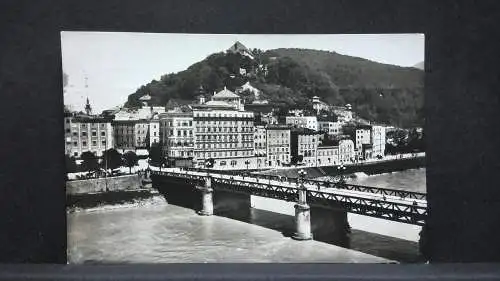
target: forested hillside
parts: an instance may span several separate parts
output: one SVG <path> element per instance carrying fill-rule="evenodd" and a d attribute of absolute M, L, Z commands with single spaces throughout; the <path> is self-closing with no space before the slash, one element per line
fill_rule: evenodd
<path fill-rule="evenodd" d="M 201 84 L 208 93 L 219 90 L 226 86 L 232 90 L 248 81 L 263 92 L 261 96 L 279 105 L 300 107 L 307 103 L 310 97 L 317 95 L 330 104 L 337 105 L 352 104 L 354 110 L 363 118 L 400 126 L 408 126 L 422 125 L 424 118 L 422 111 L 424 100 L 424 72 L 415 68 L 407 68 L 373 62 L 365 59 L 341 55 L 333 52 L 299 49 L 276 49 L 263 52 L 253 49 L 254 59 L 234 53 L 216 53 L 178 73 L 166 74 L 158 81 L 153 81 L 140 87 L 135 93 L 130 95 L 126 107 L 141 106 L 137 99 L 146 94 L 150 94 L 157 105 L 164 105 L 171 99 L 194 99 Z M 244 68 L 247 74 L 241 75 L 239 70 Z"/>

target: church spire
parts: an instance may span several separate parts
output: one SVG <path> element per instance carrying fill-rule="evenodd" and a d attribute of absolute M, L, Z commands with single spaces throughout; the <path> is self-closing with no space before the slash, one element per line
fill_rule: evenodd
<path fill-rule="evenodd" d="M 85 107 L 85 111 L 87 115 L 91 115 L 92 113 L 92 111 L 90 103 L 88 97 L 87 98 Z"/>

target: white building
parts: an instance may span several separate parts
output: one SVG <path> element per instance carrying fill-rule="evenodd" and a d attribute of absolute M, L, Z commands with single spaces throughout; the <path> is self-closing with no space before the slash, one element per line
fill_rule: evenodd
<path fill-rule="evenodd" d="M 278 167 L 291 162 L 290 134 L 291 134 L 289 126 L 277 125 L 269 125 L 266 127 L 267 153 L 267 167 Z"/>
<path fill-rule="evenodd" d="M 245 163 L 250 157 L 254 157 L 254 113 L 241 110 L 236 110 L 234 103 L 218 100 L 213 100 L 201 105 L 193 105 L 194 147 L 194 163 L 196 167 L 205 167 L 206 160 L 213 159 L 214 163 L 214 168 L 229 169 L 245 168 Z"/>
<path fill-rule="evenodd" d="M 386 135 L 385 128 L 386 127 L 382 126 L 374 125 L 376 126 L 372 126 L 372 137 L 373 151 L 373 155 L 376 157 L 380 155 L 381 156 L 385 156 Z"/>
<path fill-rule="evenodd" d="M 300 162 L 307 166 L 312 167 L 316 166 L 317 160 L 317 150 L 319 143 L 319 135 L 321 134 L 316 131 L 306 128 L 292 128 L 291 131 L 291 155 L 295 157 L 302 156 L 302 161 Z"/>
<path fill-rule="evenodd" d="M 356 143 L 355 149 L 358 150 L 362 150 L 363 144 L 371 144 L 371 126 L 359 126 L 356 128 L 355 135 L 355 145 Z"/>
<path fill-rule="evenodd" d="M 348 139 L 343 139 L 339 141 L 339 160 L 340 164 L 349 163 L 350 163 L 354 162 L 355 158 L 355 152 L 354 143 L 352 140 Z"/>
<path fill-rule="evenodd" d="M 319 146 L 317 149 L 317 160 L 318 166 L 328 166 L 337 165 L 340 163 L 339 154 L 339 146 Z"/>
<path fill-rule="evenodd" d="M 266 130 L 265 126 L 255 126 L 254 131 L 254 144 L 255 156 L 262 156 L 266 155 L 267 149 L 266 144 L 267 146 Z"/>
<path fill-rule="evenodd" d="M 107 119 L 87 116 L 82 116 L 74 117 L 68 114 L 64 119 L 65 137 L 65 153 L 70 156 L 76 157 L 80 157 L 82 153 L 88 151 L 92 152 L 97 156 L 102 156 L 103 152 L 108 149 L 113 148 L 113 129 L 111 124 L 111 120 Z"/>
<path fill-rule="evenodd" d="M 286 116 L 285 121 L 286 124 L 296 128 L 307 128 L 316 131 L 318 131 L 318 124 L 317 117 L 315 116 Z"/>
<path fill-rule="evenodd" d="M 134 138 L 135 145 L 133 146 L 137 149 L 138 148 L 146 148 L 148 140 L 147 138 L 149 130 L 149 121 L 147 120 L 137 120 L 134 125 L 134 134 L 135 140 Z"/>
<path fill-rule="evenodd" d="M 156 117 L 150 120 L 149 127 L 149 145 L 150 147 L 154 144 L 152 143 L 160 143 L 160 121 L 158 117 L 156 115 Z"/>
<path fill-rule="evenodd" d="M 341 122 L 325 121 L 318 121 L 319 132 L 320 131 L 326 133 L 329 135 L 338 135 L 342 134 L 342 124 Z"/>
<path fill-rule="evenodd" d="M 163 155 L 169 159 L 187 159 L 193 157 L 194 141 L 194 137 L 193 116 L 192 112 L 168 112 L 160 115 L 160 141 L 162 144 Z"/>

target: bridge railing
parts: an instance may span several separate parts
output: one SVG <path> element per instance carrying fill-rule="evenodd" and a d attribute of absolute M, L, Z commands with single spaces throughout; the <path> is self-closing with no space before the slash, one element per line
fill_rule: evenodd
<path fill-rule="evenodd" d="M 308 184 L 325 188 L 333 188 L 364 192 L 389 196 L 393 196 L 405 199 L 426 200 L 426 193 L 408 191 L 404 190 L 393 189 L 358 185 L 334 182 L 332 181 L 324 181 L 312 179 L 304 179 L 304 184 Z M 299 180 L 297 177 L 288 177 L 271 175 L 253 174 L 248 175 L 252 177 L 265 180 L 274 180 L 282 182 L 288 182 L 292 184 L 297 184 Z M 201 172 L 205 173 L 220 174 L 230 175 L 247 176 L 241 173 L 236 173 L 228 171 L 215 171 L 207 169 L 188 168 L 182 170 L 188 171 Z"/>
<path fill-rule="evenodd" d="M 341 207 L 351 212 L 390 220 L 419 225 L 424 225 L 425 219 L 427 215 L 427 208 L 410 201 L 396 201 L 373 197 L 364 197 L 353 194 L 342 194 L 320 191 L 310 189 L 306 192 L 309 204 L 331 207 Z M 248 181 L 244 179 L 234 179 L 234 177 L 212 177 L 212 182 L 218 184 L 218 188 L 225 190 L 289 201 L 296 201 L 298 197 L 296 186 L 277 185 L 273 183 L 264 181 Z M 152 175 L 168 176 L 177 178 L 181 178 L 198 183 L 202 183 L 207 175 L 196 175 L 187 171 L 176 172 L 162 171 L 152 171 Z"/>

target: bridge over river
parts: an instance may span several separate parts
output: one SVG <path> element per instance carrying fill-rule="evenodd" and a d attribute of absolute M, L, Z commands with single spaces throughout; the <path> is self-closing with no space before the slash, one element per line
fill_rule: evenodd
<path fill-rule="evenodd" d="M 200 215 L 214 215 L 214 191 L 247 196 L 259 196 L 291 202 L 295 202 L 295 213 L 296 231 L 294 238 L 300 240 L 307 240 L 312 238 L 311 225 L 311 216 L 318 212 L 311 212 L 311 208 L 331 210 L 337 214 L 339 213 L 345 214 L 345 222 L 347 226 L 347 212 L 415 225 L 424 226 L 427 215 L 427 202 L 425 193 L 397 190 L 315 180 L 301 178 L 287 178 L 263 175 L 228 175 L 212 171 L 192 170 L 183 170 L 176 168 L 161 169 L 151 168 L 151 177 L 154 186 L 166 189 L 172 189 L 180 186 L 184 189 L 196 190 L 201 193 Z M 336 220 L 339 216 L 334 215 L 325 219 Z"/>

